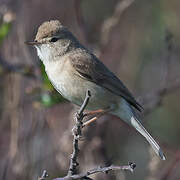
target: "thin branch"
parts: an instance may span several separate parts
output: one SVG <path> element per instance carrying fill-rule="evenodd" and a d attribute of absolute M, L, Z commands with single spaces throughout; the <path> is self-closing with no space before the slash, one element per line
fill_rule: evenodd
<path fill-rule="evenodd" d="M 77 114 L 76 115 L 75 119 L 76 123 L 73 129 L 73 152 L 71 156 L 70 164 L 68 174 L 69 176 L 73 175 L 77 173 L 77 168 L 78 164 L 77 159 L 79 151 L 78 147 L 79 141 L 79 139 L 82 135 L 82 123 L 83 125 L 82 121 L 84 117 L 83 113 L 89 101 L 91 95 L 89 89 L 86 94 L 85 100 L 84 101 Z"/>
<path fill-rule="evenodd" d="M 86 96 L 84 101 L 80 108 L 75 117 L 75 121 L 76 121 L 75 125 L 72 131 L 73 133 L 73 152 L 71 156 L 69 170 L 67 174 L 67 176 L 53 179 L 54 180 L 65 180 L 84 179 L 88 180 L 87 179 L 91 180 L 93 179 L 87 176 L 89 176 L 96 173 L 108 173 L 109 171 L 116 170 L 130 170 L 132 173 L 136 166 L 134 163 L 129 163 L 129 165 L 123 166 L 117 166 L 113 165 L 106 167 L 99 167 L 86 171 L 87 172 L 77 174 L 77 166 L 79 165 L 77 161 L 78 156 L 79 152 L 79 140 L 82 135 L 83 121 L 82 123 L 84 116 L 85 118 L 84 111 L 85 109 L 88 104 L 91 94 L 89 90 L 86 92 Z M 45 180 L 48 175 L 47 176 L 47 171 L 44 171 L 42 176 L 37 180 Z"/>
<path fill-rule="evenodd" d="M 91 96 L 91 94 L 89 90 L 88 90 L 86 94 L 85 100 L 84 101 L 78 112 L 78 114 L 79 116 L 83 115 L 83 112 L 87 105 Z"/>
<path fill-rule="evenodd" d="M 52 180 L 72 180 L 76 179 L 85 178 L 93 174 L 98 173 L 108 173 L 109 171 L 116 170 L 127 170 L 133 172 L 136 166 L 134 163 L 129 163 L 129 165 L 123 166 L 116 166 L 112 165 L 108 167 L 98 167 L 94 169 L 87 171 L 87 172 L 76 175 L 68 176 L 61 178 L 57 178 Z"/>

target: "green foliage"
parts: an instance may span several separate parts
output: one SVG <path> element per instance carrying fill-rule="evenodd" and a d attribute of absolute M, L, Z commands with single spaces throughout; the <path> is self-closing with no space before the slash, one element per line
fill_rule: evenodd
<path fill-rule="evenodd" d="M 44 107 L 49 107 L 51 106 L 65 101 L 65 100 L 54 88 L 48 78 L 47 74 L 46 74 L 44 65 L 41 62 L 41 70 L 43 81 L 43 87 L 42 87 L 43 89 L 46 93 L 41 94 L 41 101 L 42 105 L 46 106 Z"/>
<path fill-rule="evenodd" d="M 11 23 L 7 23 L 3 22 L 5 23 L 0 24 L 0 46 L 1 44 L 5 38 L 8 34 L 10 30 L 11 26 Z M 1 65 L 0 67 L 0 74 L 4 73 L 3 72 L 3 69 Z"/>
<path fill-rule="evenodd" d="M 52 91 L 54 88 L 49 80 L 47 75 L 45 71 L 45 68 L 42 62 L 41 65 L 41 70 L 43 81 L 43 89 L 47 91 Z"/>
<path fill-rule="evenodd" d="M 41 96 L 41 101 L 42 105 L 46 107 L 50 107 L 54 105 L 59 103 L 64 102 L 64 99 L 58 92 L 54 91 L 51 93 L 43 93 Z"/>
<path fill-rule="evenodd" d="M 11 27 L 11 23 L 4 23 L 0 25 L 0 43 L 2 43 L 2 42 L 6 36 L 7 36 L 9 32 Z"/>

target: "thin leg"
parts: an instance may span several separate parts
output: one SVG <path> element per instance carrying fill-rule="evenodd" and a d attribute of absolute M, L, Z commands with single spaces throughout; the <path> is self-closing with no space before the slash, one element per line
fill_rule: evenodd
<path fill-rule="evenodd" d="M 84 123 L 83 122 L 83 127 L 88 125 L 92 123 L 98 119 L 105 114 L 111 111 L 112 109 L 113 108 L 109 108 L 104 110 L 102 109 L 100 109 L 95 111 L 91 111 L 86 114 L 85 115 L 85 116 L 92 115 L 96 115 L 96 116 L 92 118 Z"/>
<path fill-rule="evenodd" d="M 105 109 L 100 109 L 92 111 L 87 112 L 83 115 L 85 116 L 98 115 L 103 113 L 103 114 L 108 112 L 112 110 L 113 109 L 109 108 L 107 109 L 103 110 Z"/>
<path fill-rule="evenodd" d="M 83 127 L 84 127 L 92 123 L 102 116 L 103 115 L 99 116 L 101 115 L 94 117 L 84 123 L 83 122 Z"/>

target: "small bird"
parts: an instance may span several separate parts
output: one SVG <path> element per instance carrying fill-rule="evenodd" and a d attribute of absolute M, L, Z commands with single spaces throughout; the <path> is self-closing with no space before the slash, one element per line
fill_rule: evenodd
<path fill-rule="evenodd" d="M 139 133 L 143 135 L 152 147 L 158 156 L 163 160 L 165 160 L 165 157 L 160 147 L 152 137 L 146 130 L 142 125 L 135 114 L 134 109 L 141 111 L 142 107 L 135 99 L 128 90 L 118 77 L 105 66 L 97 57 L 81 44 L 71 32 L 57 20 L 52 20 L 43 23 L 39 28 L 34 41 L 32 42 L 27 42 L 28 45 L 33 45 L 37 49 L 37 53 L 39 57 L 45 66 L 45 70 L 50 80 L 57 91 L 64 97 L 73 103 L 77 105 L 81 106 L 85 98 L 87 90 L 89 90 L 91 94 L 91 97 L 87 106 L 87 110 L 95 114 L 103 114 L 106 112 L 117 116 L 124 121 L 135 128 Z"/>

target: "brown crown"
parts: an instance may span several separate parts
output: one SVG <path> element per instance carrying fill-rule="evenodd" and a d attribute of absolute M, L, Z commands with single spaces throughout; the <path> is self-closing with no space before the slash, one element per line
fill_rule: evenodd
<path fill-rule="evenodd" d="M 41 25 L 40 26 L 38 29 L 38 30 L 35 40 L 38 41 L 44 38 L 49 37 L 50 37 L 57 34 L 59 31 L 60 33 L 60 30 L 64 29 L 64 26 L 57 20 L 50 20 L 52 21 L 47 21 L 45 22 Z"/>

